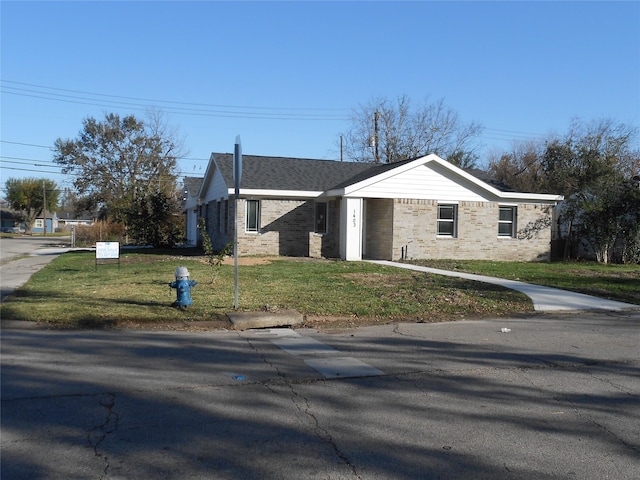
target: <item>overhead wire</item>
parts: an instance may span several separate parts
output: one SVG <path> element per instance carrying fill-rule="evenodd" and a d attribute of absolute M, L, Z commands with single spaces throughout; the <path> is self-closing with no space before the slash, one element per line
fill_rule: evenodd
<path fill-rule="evenodd" d="M 45 100 L 96 106 L 126 108 L 136 110 L 146 110 L 158 108 L 171 114 L 228 118 L 239 118 L 259 120 L 332 121 L 341 121 L 348 120 L 351 109 L 319 107 L 278 107 L 237 105 L 152 99 L 147 98 L 108 94 L 61 88 L 37 84 L 0 79 L 0 91 L 5 94 L 37 98 Z M 62 175 L 62 172 L 44 171 L 40 168 L 57 168 L 53 163 L 43 160 L 18 157 L 1 156 L 0 160 L 2 164 L 35 166 L 41 169 L 34 169 L 19 167 L 1 166 L 5 170 L 28 171 Z M 512 130 L 485 128 L 486 133 L 479 136 L 485 139 L 503 141 L 526 141 L 543 138 L 542 134 Z M 15 141 L 1 140 L 2 143 L 37 148 L 44 148 L 53 151 L 51 146 Z M 195 175 L 186 166 L 180 165 L 177 176 Z M 208 158 L 180 157 L 176 160 L 209 162 Z M 50 163 L 46 166 L 43 162 Z"/>
<path fill-rule="evenodd" d="M 79 91 L 11 81 L 2 79 L 2 93 L 62 102 L 107 107 L 124 107 L 136 110 L 147 110 L 151 108 L 161 108 L 168 113 L 193 116 L 204 116 L 226 118 L 236 118 L 266 120 L 276 120 L 343 121 L 347 119 L 347 109 L 341 109 L 310 107 L 266 107 L 212 104 L 191 102 L 181 102 L 169 100 L 158 100 Z M 341 110 L 346 113 L 340 115 Z M 9 84 L 22 86 L 13 86 Z"/>

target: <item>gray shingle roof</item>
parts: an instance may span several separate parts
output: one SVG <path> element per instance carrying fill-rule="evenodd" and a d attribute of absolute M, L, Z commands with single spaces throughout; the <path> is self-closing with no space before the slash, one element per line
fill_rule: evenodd
<path fill-rule="evenodd" d="M 326 191 L 367 170 L 372 169 L 372 164 L 295 158 L 242 155 L 243 167 L 241 188 L 246 189 L 286 190 L 303 191 Z M 228 186 L 233 186 L 233 154 L 227 153 L 214 153 L 214 158 Z"/>
<path fill-rule="evenodd" d="M 198 194 L 204 179 L 201 177 L 190 177 L 186 176 L 188 177 L 184 177 L 183 182 L 184 189 L 188 191 L 188 194 L 194 196 Z"/>
<path fill-rule="evenodd" d="M 325 160 L 243 155 L 243 168 L 241 189 L 250 189 L 309 191 L 326 191 L 345 187 L 391 170 L 415 160 L 411 159 L 388 164 L 379 164 Z M 233 153 L 214 153 L 214 158 L 226 183 L 229 187 L 233 186 Z M 477 169 L 465 169 L 468 173 L 499 190 L 507 192 L 514 190 L 490 177 L 487 173 Z"/>

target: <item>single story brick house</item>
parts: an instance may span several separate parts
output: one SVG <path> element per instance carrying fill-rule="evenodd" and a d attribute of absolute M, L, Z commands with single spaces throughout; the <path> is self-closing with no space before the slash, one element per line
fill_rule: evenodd
<path fill-rule="evenodd" d="M 271 255 L 340 258 L 345 260 L 378 259 L 480 259 L 514 261 L 545 261 L 550 259 L 553 208 L 564 197 L 557 195 L 514 192 L 474 171 L 475 175 L 434 155 L 388 164 L 374 164 L 291 158 L 243 155 L 243 170 L 238 201 L 238 255 Z M 184 205 L 188 243 L 199 243 L 197 218 L 205 217 L 208 233 L 217 249 L 234 240 L 234 202 L 233 153 L 212 153 L 204 178 L 185 178 Z"/>

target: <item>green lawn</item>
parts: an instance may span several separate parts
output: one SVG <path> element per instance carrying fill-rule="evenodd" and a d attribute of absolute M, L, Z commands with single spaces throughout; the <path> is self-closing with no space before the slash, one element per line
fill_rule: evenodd
<path fill-rule="evenodd" d="M 234 302 L 234 266 L 227 265 L 211 268 L 204 257 L 188 255 L 188 251 L 161 252 L 148 250 L 122 254 L 120 266 L 113 264 L 96 266 L 93 252 L 72 252 L 60 256 L 38 273 L 0 307 L 1 318 L 34 321 L 57 326 L 105 327 L 159 324 L 181 325 L 207 321 L 227 327 L 226 312 L 232 310 Z M 294 309 L 306 316 L 307 325 L 359 325 L 405 321 L 431 322 L 533 312 L 531 301 L 522 294 L 493 285 L 366 263 L 307 259 L 278 258 L 239 267 L 239 310 Z M 564 288 L 640 304 L 640 268 L 636 266 L 606 266 L 594 264 L 544 264 L 481 262 L 427 262 L 431 266 L 516 279 Z M 194 305 L 185 311 L 170 308 L 176 294 L 167 284 L 173 280 L 176 267 L 184 265 L 189 269 L 192 279 L 199 282 L 192 292 Z"/>
<path fill-rule="evenodd" d="M 411 263 L 437 268 L 491 276 L 564 289 L 601 297 L 640 305 L 640 265 L 600 264 L 593 262 L 559 262 L 549 263 L 472 261 L 435 260 L 433 261 L 416 261 Z"/>
<path fill-rule="evenodd" d="M 90 252 L 73 252 L 62 255 L 38 273 L 10 299 L 2 305 L 0 313 L 3 319 L 28 320 L 58 325 L 91 327 L 203 321 L 226 321 L 225 313 L 231 310 L 234 304 L 234 265 L 223 265 L 212 270 L 203 257 L 174 255 L 149 251 L 122 254 L 120 265 L 99 265 L 96 272 L 94 253 Z M 307 316 L 308 324 L 316 324 L 321 321 L 351 324 L 366 324 L 401 320 L 430 322 L 471 317 L 491 316 L 532 311 L 531 301 L 522 294 L 486 284 L 358 262 L 281 258 L 265 263 L 239 266 L 239 310 L 294 309 Z M 175 299 L 175 292 L 167 284 L 173 280 L 175 268 L 182 265 L 188 267 L 192 279 L 199 282 L 192 292 L 194 304 L 184 312 L 169 307 Z"/>

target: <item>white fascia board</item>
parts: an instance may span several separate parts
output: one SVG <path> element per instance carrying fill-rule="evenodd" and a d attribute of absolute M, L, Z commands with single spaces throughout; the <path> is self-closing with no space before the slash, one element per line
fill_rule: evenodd
<path fill-rule="evenodd" d="M 316 198 L 322 196 L 323 192 L 317 191 L 306 191 L 284 190 L 258 189 L 250 189 L 240 188 L 240 196 L 243 197 L 250 196 L 276 198 Z M 235 189 L 231 188 L 227 191 L 229 195 L 235 195 Z"/>
<path fill-rule="evenodd" d="M 512 192 L 504 192 L 486 183 L 456 166 L 434 154 L 431 154 L 417 159 L 404 165 L 346 187 L 325 192 L 325 196 L 342 196 L 346 197 L 353 196 L 359 190 L 402 173 L 431 162 L 435 163 L 485 190 L 500 200 L 507 201 L 511 199 L 520 203 L 524 202 L 531 203 L 541 202 L 542 203 L 550 203 L 562 201 L 565 198 L 561 195 Z"/>
<path fill-rule="evenodd" d="M 506 202 L 513 200 L 514 202 L 525 203 L 556 203 L 564 200 L 564 196 L 561 195 L 547 194 L 525 193 L 517 192 L 501 192 L 500 200 Z"/>
<path fill-rule="evenodd" d="M 432 154 L 433 158 L 429 161 L 433 161 L 460 176 L 475 184 L 496 196 L 502 201 L 514 200 L 520 203 L 537 203 L 535 202 L 548 203 L 562 201 L 564 197 L 562 195 L 529 193 L 517 192 L 508 192 L 502 191 L 494 187 L 479 179 L 447 161 Z M 432 157 L 430 156 L 424 158 Z"/>
<path fill-rule="evenodd" d="M 500 197 L 503 192 L 482 181 L 447 161 L 434 154 L 431 154 L 417 159 L 404 165 L 394 168 L 375 176 L 354 184 L 348 186 L 342 189 L 344 197 L 356 192 L 361 189 L 393 177 L 422 165 L 425 165 L 433 162 L 487 191 L 493 195 Z"/>

